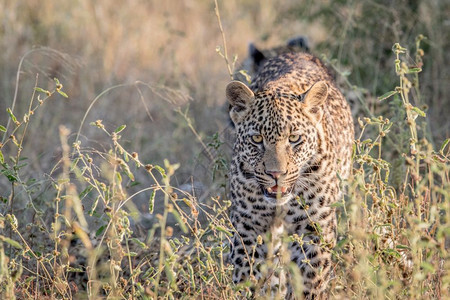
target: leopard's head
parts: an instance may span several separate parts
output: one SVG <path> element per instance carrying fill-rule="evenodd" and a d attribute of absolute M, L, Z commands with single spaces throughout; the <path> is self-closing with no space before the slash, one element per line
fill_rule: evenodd
<path fill-rule="evenodd" d="M 233 161 L 239 174 L 248 180 L 256 181 L 265 199 L 272 204 L 282 205 L 293 198 L 293 191 L 303 172 L 311 168 L 311 164 L 319 148 L 319 134 L 323 113 L 322 105 L 328 96 L 328 84 L 324 81 L 319 81 L 304 90 L 298 89 L 282 88 L 274 86 L 255 93 L 242 83 L 234 80 L 226 88 L 227 99 L 231 105 L 230 116 L 235 125 L 237 135 L 235 144 Z"/>

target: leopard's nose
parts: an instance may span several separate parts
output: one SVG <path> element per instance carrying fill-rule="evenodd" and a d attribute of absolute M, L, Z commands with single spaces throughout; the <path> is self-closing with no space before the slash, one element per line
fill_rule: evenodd
<path fill-rule="evenodd" d="M 288 172 L 274 171 L 266 171 L 266 175 L 267 174 L 271 176 L 275 179 L 279 179 L 281 176 L 286 174 Z"/>

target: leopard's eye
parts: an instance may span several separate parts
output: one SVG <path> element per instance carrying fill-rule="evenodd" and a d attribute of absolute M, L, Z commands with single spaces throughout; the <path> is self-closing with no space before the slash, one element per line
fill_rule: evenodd
<path fill-rule="evenodd" d="M 262 135 L 256 134 L 257 135 L 252 135 L 251 137 L 252 141 L 258 144 L 263 142 L 263 138 Z"/>
<path fill-rule="evenodd" d="M 296 143 L 300 141 L 300 135 L 296 134 L 291 134 L 289 137 L 289 142 L 292 143 Z"/>

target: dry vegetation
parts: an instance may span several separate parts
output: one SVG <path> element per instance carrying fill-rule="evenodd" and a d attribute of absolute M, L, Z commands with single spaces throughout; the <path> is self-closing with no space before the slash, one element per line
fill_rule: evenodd
<path fill-rule="evenodd" d="M 314 53 L 334 69 L 339 84 L 352 103 L 358 132 L 355 143 L 353 176 L 346 182 L 347 196 L 337 205 L 339 220 L 339 241 L 334 253 L 336 268 L 331 290 L 334 299 L 446 299 L 450 297 L 449 256 L 450 213 L 449 184 L 449 125 L 450 4 L 445 0 L 425 1 L 220 1 L 220 14 L 227 45 L 225 50 L 213 1 L 157 1 L 129 0 L 124 5 L 111 1 L 23 1 L 2 1 L 0 5 L 0 88 L 2 97 L 0 111 L 0 299 L 126 298 L 131 299 L 180 298 L 233 299 L 248 290 L 250 283 L 236 286 L 231 283 L 231 268 L 226 261 L 228 238 L 233 229 L 227 217 L 226 177 L 230 143 L 223 88 L 230 79 L 229 70 L 242 63 L 248 42 L 254 41 L 262 47 L 278 46 L 295 35 L 307 35 Z"/>

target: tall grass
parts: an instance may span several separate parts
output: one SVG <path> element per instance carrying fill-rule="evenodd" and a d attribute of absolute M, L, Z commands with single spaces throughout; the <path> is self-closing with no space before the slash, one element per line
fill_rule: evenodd
<path fill-rule="evenodd" d="M 20 30 L 18 35 L 8 26 L 2 33 L 2 83 L 8 99 L 15 99 L 12 105 L 0 106 L 0 188 L 0 299 L 80 298 L 209 298 L 232 299 L 250 291 L 251 281 L 235 287 L 231 279 L 232 268 L 226 260 L 229 238 L 234 229 L 228 218 L 226 184 L 230 141 L 221 134 L 226 125 L 222 91 L 232 72 L 232 53 L 242 54 L 246 43 L 256 37 L 263 44 L 273 44 L 294 35 L 285 22 L 314 35 L 317 52 L 336 72 L 342 88 L 355 99 L 359 131 L 354 144 L 354 169 L 351 177 L 343 183 L 347 197 L 337 204 L 339 240 L 333 254 L 335 268 L 330 290 L 335 299 L 444 299 L 449 297 L 449 163 L 449 143 L 445 115 L 447 90 L 439 77 L 447 54 L 438 51 L 445 41 L 436 39 L 437 26 L 432 16 L 441 16 L 446 6 L 440 2 L 417 5 L 421 12 L 427 12 L 419 26 L 428 36 L 411 40 L 413 20 L 404 18 L 417 15 L 413 7 L 406 4 L 397 10 L 385 3 L 341 1 L 335 5 L 309 2 L 280 4 L 270 1 L 264 4 L 220 2 L 221 33 L 211 3 L 194 3 L 178 6 L 133 0 L 121 10 L 116 10 L 106 1 L 81 1 L 80 7 L 68 2 L 6 2 L 0 16 Z M 385 13 L 385 34 L 379 37 L 368 27 L 375 18 L 368 12 L 374 7 Z M 30 48 L 34 42 L 80 55 L 76 58 L 48 48 L 36 48 L 24 55 L 18 70 L 12 47 L 19 53 Z M 215 50 L 224 40 L 221 34 L 226 33 L 228 68 Z M 378 41 L 383 38 L 383 48 L 370 47 L 362 41 Z M 409 34 L 388 35 L 398 30 L 395 21 Z M 344 22 L 345 26 L 331 27 L 329 20 L 337 24 Z M 443 98 L 431 96 L 434 91 Z"/>
<path fill-rule="evenodd" d="M 122 143 L 126 125 L 109 131 L 100 119 L 90 124 L 110 139 L 109 149 L 86 147 L 77 139 L 69 145 L 70 130 L 63 126 L 58 127 L 62 154 L 48 177 L 50 203 L 37 202 L 32 196 L 33 182 L 24 182 L 26 164 L 20 154 L 35 112 L 58 94 L 67 97 L 59 80 L 55 79 L 54 89 L 48 90 L 35 86 L 28 112 L 19 118 L 9 110 L 10 128 L 1 127 L 5 141 L 1 147 L 1 174 L 8 180 L 10 192 L 1 205 L 2 242 L 0 246 L 1 272 L 1 293 L 4 298 L 75 298 L 103 296 L 117 298 L 189 298 L 193 297 L 234 298 L 248 286 L 232 286 L 231 269 L 225 259 L 228 248 L 228 239 L 233 229 L 227 216 L 228 200 L 216 198 L 200 203 L 194 194 L 178 189 L 171 180 L 179 165 L 165 161 L 164 166 L 145 164 L 137 153 L 128 151 Z M 343 183 L 347 188 L 346 198 L 336 205 L 339 210 L 339 241 L 334 253 L 336 268 L 331 290 L 334 297 L 363 299 L 384 298 L 421 299 L 443 299 L 449 296 L 448 255 L 446 244 L 449 232 L 449 139 L 438 149 L 434 149 L 417 127 L 417 119 L 425 117 L 425 113 L 410 103 L 410 95 L 420 90 L 412 86 L 420 70 L 416 65 L 410 66 L 402 60 L 407 50 L 396 43 L 393 48 L 396 57 L 394 66 L 399 79 L 398 88 L 381 96 L 379 101 L 393 101 L 396 110 L 402 111 L 407 118 L 396 122 L 381 116 L 357 120 L 362 130 L 355 142 L 353 159 L 355 163 L 352 177 Z M 131 221 L 142 213 L 131 200 L 141 194 L 147 195 L 148 213 L 154 215 L 154 222 L 147 234 L 139 237 Z M 396 157 L 383 151 L 394 128 L 401 130 L 399 134 L 408 136 L 406 144 L 395 144 L 400 155 Z M 131 193 L 138 173 L 145 173 L 151 185 Z M 21 194 L 29 195 L 23 210 L 12 205 Z M 209 143 L 211 150 L 221 151 L 221 143 Z M 419 37 L 416 51 L 418 60 L 422 55 Z M 25 216 L 31 212 L 34 221 L 25 221 Z"/>
<path fill-rule="evenodd" d="M 426 137 L 426 126 L 417 126 L 418 122 L 423 125 L 424 112 L 410 102 L 413 95 L 419 91 L 418 75 L 423 54 L 420 44 L 423 36 L 417 38 L 416 60 L 412 66 L 404 58 L 408 50 L 395 43 L 393 50 L 396 56 L 395 63 L 395 71 L 399 79 L 397 88 L 378 97 L 379 101 L 392 101 L 394 110 L 407 118 L 394 121 L 381 116 L 377 117 L 358 119 L 361 131 L 355 142 L 353 159 L 355 163 L 353 174 L 347 184 L 348 189 L 345 201 L 340 204 L 339 227 L 340 236 L 335 256 L 338 263 L 335 285 L 338 295 L 352 296 L 358 299 L 382 299 L 386 298 L 417 299 L 445 299 L 449 294 L 448 270 L 448 260 L 449 200 L 449 157 L 448 138 L 439 149 L 434 149 Z M 393 144 L 391 149 L 395 154 L 385 152 L 386 145 Z M 375 133 L 370 138 L 366 133 L 371 127 Z M 399 135 L 404 143 L 395 143 Z M 394 130 L 400 131 L 395 135 L 391 135 Z"/>

